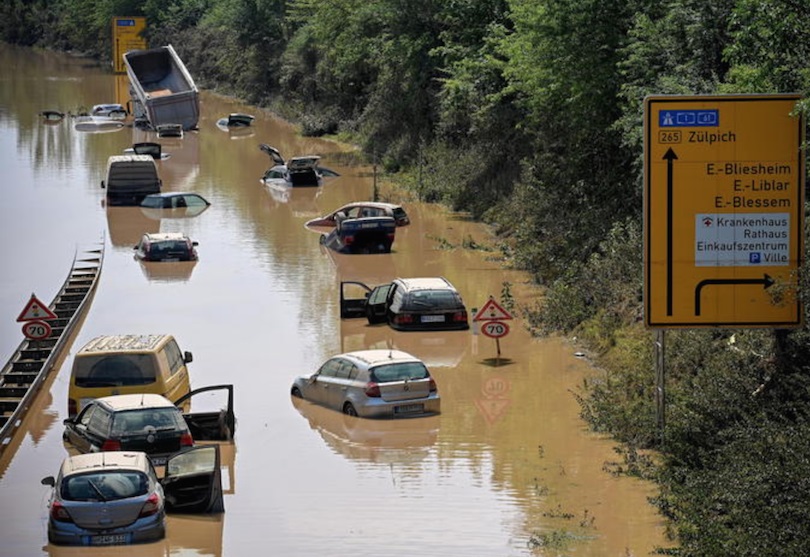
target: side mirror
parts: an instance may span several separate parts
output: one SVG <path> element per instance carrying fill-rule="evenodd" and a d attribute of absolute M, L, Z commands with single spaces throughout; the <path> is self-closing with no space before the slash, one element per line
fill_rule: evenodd
<path fill-rule="evenodd" d="M 192 244 L 194 246 L 198 246 L 199 244 L 199 242 L 197 241 L 193 241 Z"/>
<path fill-rule="evenodd" d="M 74 424 L 74 418 L 65 418 L 63 421 L 63 425 L 67 426 L 70 425 Z"/>
<path fill-rule="evenodd" d="M 103 179 L 100 184 L 101 188 L 104 189 L 105 187 L 105 182 Z"/>
<path fill-rule="evenodd" d="M 140 246 L 137 245 L 133 246 L 133 250 L 137 250 L 139 247 Z"/>
<path fill-rule="evenodd" d="M 193 356 L 191 352 L 190 351 L 186 351 L 185 353 L 184 351 L 184 359 L 183 357 L 184 363 L 189 363 L 193 361 Z"/>
<path fill-rule="evenodd" d="M 41 482 L 42 485 L 46 485 L 52 487 L 56 486 L 55 485 L 55 479 L 53 476 L 49 476 L 42 479 Z"/>

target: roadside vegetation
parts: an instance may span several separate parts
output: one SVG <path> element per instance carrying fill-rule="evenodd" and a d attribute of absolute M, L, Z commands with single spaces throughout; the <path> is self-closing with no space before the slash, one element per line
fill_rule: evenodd
<path fill-rule="evenodd" d="M 441 203 L 492 225 L 509 265 L 527 271 L 546 294 L 541 302 L 521 308 L 536 334 L 574 334 L 593 356 L 600 372 L 585 382 L 579 395 L 584 418 L 597 430 L 610 433 L 622 443 L 623 462 L 611 468 L 657 481 L 661 492 L 654 502 L 670 521 L 674 545 L 660 553 L 687 556 L 810 555 L 810 333 L 807 329 L 681 330 L 667 332 L 667 410 L 665 436 L 659 434 L 656 417 L 653 333 L 644 328 L 642 297 L 643 98 L 648 94 L 801 93 L 806 98 L 810 89 L 810 3 L 799 0 L 463 0 L 446 1 L 410 0 L 8 0 L 0 5 L 0 39 L 16 44 L 77 51 L 105 60 L 109 53 L 112 15 L 147 16 L 149 45 L 173 44 L 201 87 L 239 97 L 300 123 L 304 135 L 333 135 L 359 145 L 367 158 L 422 200 Z M 809 292 L 804 271 L 799 296 Z M 555 540 L 538 540 L 538 546 L 554 546 Z"/>

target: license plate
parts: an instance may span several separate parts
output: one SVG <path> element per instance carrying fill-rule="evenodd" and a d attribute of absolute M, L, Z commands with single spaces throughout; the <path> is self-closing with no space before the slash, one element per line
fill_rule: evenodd
<path fill-rule="evenodd" d="M 420 413 L 424 411 L 424 404 L 410 404 L 406 405 L 394 406 L 394 413 L 397 414 L 416 413 Z"/>
<path fill-rule="evenodd" d="M 99 535 L 90 537 L 90 545 L 96 546 L 103 545 L 116 545 L 125 544 L 129 543 L 129 534 L 116 534 L 114 535 Z"/>
<path fill-rule="evenodd" d="M 152 461 L 153 466 L 162 466 L 166 465 L 168 458 L 169 457 L 150 457 L 151 463 Z"/>
<path fill-rule="evenodd" d="M 179 258 L 165 258 L 161 260 L 164 262 L 179 262 Z"/>
<path fill-rule="evenodd" d="M 425 323 L 438 322 L 444 322 L 445 320 L 445 316 L 443 315 L 424 315 L 426 316 L 421 316 L 421 322 Z"/>

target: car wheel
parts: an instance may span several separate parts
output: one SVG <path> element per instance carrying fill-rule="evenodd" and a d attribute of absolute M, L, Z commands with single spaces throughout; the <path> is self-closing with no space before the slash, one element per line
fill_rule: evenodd
<path fill-rule="evenodd" d="M 294 397 L 299 398 L 303 398 L 302 394 L 299 388 L 294 386 L 291 390 L 291 395 Z"/>
<path fill-rule="evenodd" d="M 356 410 L 352 403 L 348 402 L 346 402 L 343 407 L 343 413 L 347 415 L 357 417 L 358 415 Z"/>

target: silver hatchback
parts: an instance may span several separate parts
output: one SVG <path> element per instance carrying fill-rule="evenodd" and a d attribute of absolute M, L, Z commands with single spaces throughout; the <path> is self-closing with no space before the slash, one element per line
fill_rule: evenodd
<path fill-rule="evenodd" d="M 382 349 L 357 351 L 337 355 L 329 359 L 314 374 L 295 378 L 291 390 L 291 395 L 356 416 L 374 418 L 396 418 L 438 414 L 440 410 L 440 399 L 435 381 L 422 361 L 406 352 Z"/>

